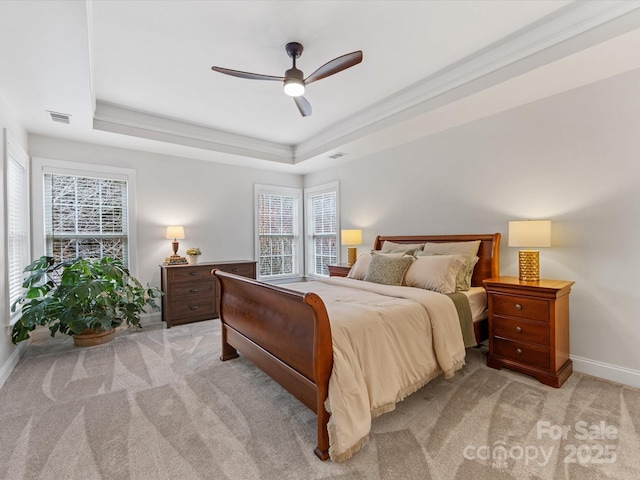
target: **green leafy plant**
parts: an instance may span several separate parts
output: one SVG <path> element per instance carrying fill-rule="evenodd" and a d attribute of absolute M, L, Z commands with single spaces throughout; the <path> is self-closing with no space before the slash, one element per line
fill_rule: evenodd
<path fill-rule="evenodd" d="M 198 247 L 191 247 L 186 250 L 186 255 L 192 255 L 196 256 L 201 255 L 201 249 Z"/>
<path fill-rule="evenodd" d="M 80 334 L 88 331 L 107 331 L 125 323 L 130 326 L 140 327 L 140 315 L 148 304 L 153 310 L 160 310 L 154 299 L 161 296 L 162 292 L 154 287 L 143 287 L 138 280 L 129 273 L 120 260 L 112 258 L 103 258 L 99 260 L 90 260 L 82 258 L 56 263 L 52 257 L 42 256 L 24 269 L 27 274 L 22 286 L 27 290 L 12 306 L 12 312 L 21 304 L 21 317 L 12 329 L 12 342 L 16 344 L 30 338 L 29 332 L 33 331 L 37 326 L 48 326 L 52 337 L 58 332 L 69 335 Z"/>

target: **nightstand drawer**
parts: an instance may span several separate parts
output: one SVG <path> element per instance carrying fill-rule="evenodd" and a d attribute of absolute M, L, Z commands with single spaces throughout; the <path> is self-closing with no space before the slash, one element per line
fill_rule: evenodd
<path fill-rule="evenodd" d="M 550 333 L 548 323 L 532 322 L 526 320 L 500 317 L 495 315 L 493 318 L 493 332 L 495 336 L 502 337 L 518 341 L 522 341 L 546 346 L 550 346 Z"/>
<path fill-rule="evenodd" d="M 522 318 L 526 318 L 535 320 L 549 322 L 549 306 L 547 301 L 508 295 L 492 294 L 493 312 L 494 315 L 507 315 Z"/>
<path fill-rule="evenodd" d="M 550 348 L 537 345 L 514 341 L 494 336 L 493 339 L 493 354 L 508 358 L 524 364 L 531 365 L 546 369 L 550 368 Z"/>

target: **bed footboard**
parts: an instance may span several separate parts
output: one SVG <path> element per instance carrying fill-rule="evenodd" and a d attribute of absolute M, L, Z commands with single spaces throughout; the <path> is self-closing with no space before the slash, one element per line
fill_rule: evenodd
<path fill-rule="evenodd" d="M 222 353 L 220 358 L 224 361 L 238 357 L 238 351 L 245 356 L 318 415 L 317 426 L 318 444 L 314 451 L 317 456 L 323 460 L 328 458 L 329 445 L 327 427 L 329 416 L 324 407 L 328 392 L 328 385 L 333 365 L 333 354 L 331 332 L 326 308 L 320 297 L 313 293 L 302 293 L 213 269 L 212 274 L 218 280 L 219 292 L 218 307 L 222 330 Z"/>

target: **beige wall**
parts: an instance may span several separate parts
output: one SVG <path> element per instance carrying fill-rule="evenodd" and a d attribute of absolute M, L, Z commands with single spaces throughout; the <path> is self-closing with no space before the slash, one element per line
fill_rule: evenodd
<path fill-rule="evenodd" d="M 503 233 L 502 274 L 517 275 L 517 249 L 508 247 L 507 228 L 509 219 L 552 219 L 552 248 L 541 249 L 541 272 L 543 277 L 576 281 L 571 297 L 571 353 L 577 370 L 640 386 L 640 297 L 637 280 L 640 269 L 640 111 L 640 71 L 635 71 L 446 131 L 407 145 L 347 163 L 340 167 L 305 176 L 305 187 L 339 179 L 341 188 L 341 213 L 343 228 L 364 228 L 364 248 L 370 248 L 376 234 L 461 233 L 498 232 Z"/>
<path fill-rule="evenodd" d="M 29 135 L 29 152 L 31 156 L 66 161 L 112 166 L 133 169 L 136 173 L 136 184 L 137 276 L 144 283 L 160 284 L 159 265 L 171 252 L 171 240 L 164 239 L 167 225 L 179 224 L 184 226 L 186 239 L 180 241 L 180 252 L 183 256 L 189 246 L 199 246 L 202 251 L 201 261 L 234 260 L 254 260 L 254 184 L 261 183 L 298 188 L 302 187 L 302 176 L 285 174 L 235 166 L 76 142 L 33 135 Z M 38 256 L 42 252 L 32 252 Z"/>

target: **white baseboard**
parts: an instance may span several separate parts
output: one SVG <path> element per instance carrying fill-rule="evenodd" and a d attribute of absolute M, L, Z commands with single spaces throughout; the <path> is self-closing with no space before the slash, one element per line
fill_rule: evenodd
<path fill-rule="evenodd" d="M 5 364 L 0 367 L 0 389 L 9 377 L 11 373 L 17 364 L 24 352 L 26 346 L 24 342 L 16 347 L 11 355 L 5 363 Z"/>
<path fill-rule="evenodd" d="M 574 371 L 587 374 L 607 380 L 637 388 L 640 388 L 640 371 L 605 363 L 590 359 L 572 355 L 571 356 Z"/>

